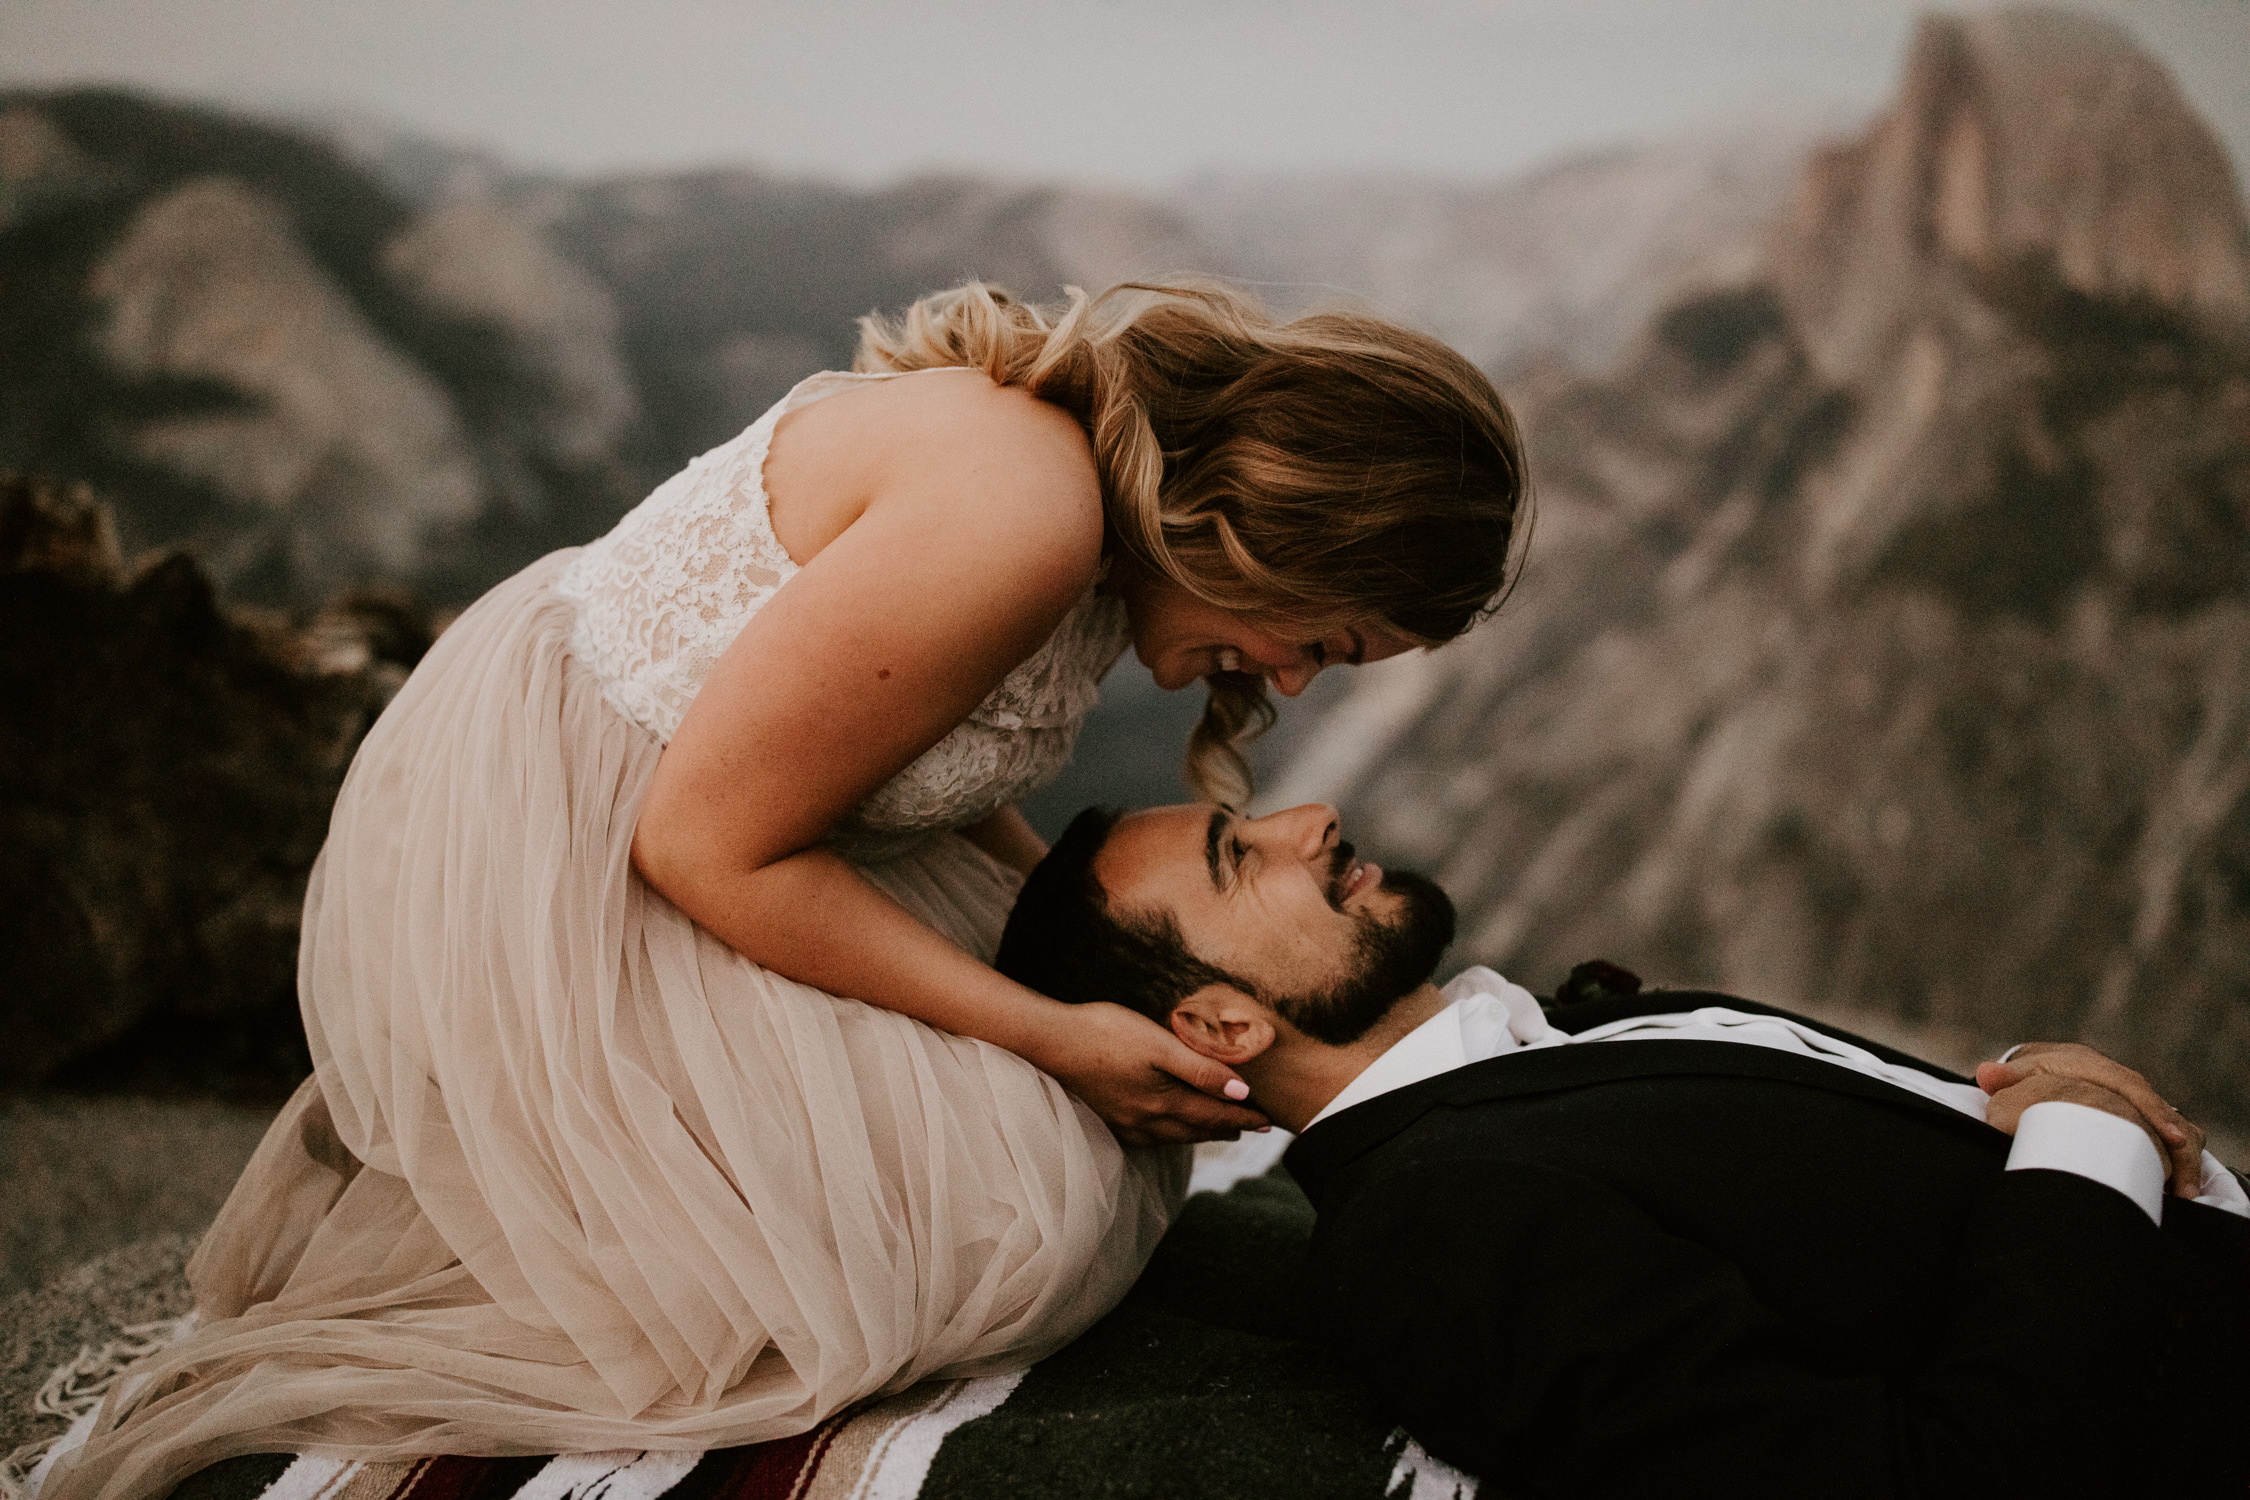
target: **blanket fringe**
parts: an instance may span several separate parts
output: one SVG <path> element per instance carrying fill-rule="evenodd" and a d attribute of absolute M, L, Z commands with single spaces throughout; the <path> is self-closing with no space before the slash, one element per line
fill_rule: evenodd
<path fill-rule="evenodd" d="M 68 1425 L 90 1416 L 139 1361 L 168 1348 L 187 1332 L 195 1317 L 192 1313 L 184 1317 L 124 1326 L 119 1337 L 99 1346 L 83 1345 L 75 1358 L 54 1368 L 31 1403 L 35 1415 L 62 1419 Z M 70 1432 L 66 1429 L 18 1447 L 0 1462 L 0 1495 L 7 1500 L 36 1500 L 35 1474 L 43 1460 Z"/>

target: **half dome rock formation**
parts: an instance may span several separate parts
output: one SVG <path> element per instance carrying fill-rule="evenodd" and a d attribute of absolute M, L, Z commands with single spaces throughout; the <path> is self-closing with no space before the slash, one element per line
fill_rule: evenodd
<path fill-rule="evenodd" d="M 1524 400 L 1541 507 L 1525 577 L 1501 616 L 1455 648 L 1370 669 L 1271 795 L 1338 799 L 1373 853 L 1436 873 L 1463 903 L 1461 956 L 1543 987 L 1597 954 L 1670 984 L 1705 983 L 1788 1005 L 1882 1012 L 1981 1044 L 2079 1036 L 2162 1078 L 2185 1108 L 2250 1128 L 2250 400 L 2250 327 L 2231 312 L 2243 281 L 2243 214 L 2219 150 L 2154 65 L 2109 28 L 2063 16 L 1924 20 L 1899 103 L 1858 141 L 1815 158 L 1757 276 L 1668 308 L 1612 377 L 1554 382 Z"/>
<path fill-rule="evenodd" d="M 2232 166 L 2223 147 L 2189 108 L 2166 71 L 2105 20 L 2055 11 L 2030 10 L 1927 20 L 1917 32 L 1899 99 L 1864 137 L 1817 155 L 1803 178 L 1773 256 L 1775 285 L 1823 376 L 1840 381 L 1893 354 L 1900 336 L 1937 294 L 1975 299 L 1981 284 L 2036 263 L 2072 294 L 2164 307 L 2222 336 L 2241 336 L 2250 324 L 2250 250 Z"/>

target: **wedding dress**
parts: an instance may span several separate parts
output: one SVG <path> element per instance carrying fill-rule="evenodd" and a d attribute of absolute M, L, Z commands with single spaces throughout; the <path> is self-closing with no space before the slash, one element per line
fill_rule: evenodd
<path fill-rule="evenodd" d="M 595 544 L 546 558 L 483 597 L 446 632 L 368 737 L 347 777 L 306 900 L 299 989 L 316 1071 L 279 1116 L 190 1266 L 198 1326 L 114 1396 L 85 1446 L 55 1465 L 48 1500 L 139 1500 L 238 1452 L 291 1451 L 355 1458 L 714 1447 L 799 1433 L 849 1403 L 921 1380 L 1017 1369 L 1062 1345 L 1110 1308 L 1135 1278 L 1186 1188 L 1184 1150 L 1125 1150 L 1087 1108 L 1015 1054 L 766 972 L 701 930 L 639 879 L 628 859 L 635 814 L 665 741 L 733 634 L 796 570 L 771 530 L 761 476 L 782 413 L 877 376 L 822 375 L 805 382 L 741 436 L 688 465 Z M 829 839 L 895 899 L 975 955 L 991 956 L 1018 878 L 955 833 L 1058 770 L 1126 634 L 1117 603 L 1094 592 L 960 725 L 839 824 Z"/>

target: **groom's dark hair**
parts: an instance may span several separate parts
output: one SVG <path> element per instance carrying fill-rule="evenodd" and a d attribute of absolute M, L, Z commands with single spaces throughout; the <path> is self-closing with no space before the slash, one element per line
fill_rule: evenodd
<path fill-rule="evenodd" d="M 1027 878 L 1006 925 L 994 965 L 1002 974 L 1040 993 L 1070 1003 L 1106 1001 L 1123 1005 L 1166 1025 L 1177 1003 L 1210 984 L 1224 984 L 1254 994 L 1253 986 L 1192 955 L 1169 913 L 1122 917 L 1114 913 L 1092 866 L 1121 814 L 1116 808 L 1089 807 L 1078 814 Z"/>

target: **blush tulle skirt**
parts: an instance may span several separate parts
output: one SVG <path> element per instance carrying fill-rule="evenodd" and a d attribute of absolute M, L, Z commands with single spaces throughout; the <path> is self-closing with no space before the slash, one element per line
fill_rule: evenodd
<path fill-rule="evenodd" d="M 641 882 L 627 859 L 636 809 L 659 757 L 656 741 L 610 707 L 566 645 L 571 612 L 548 590 L 562 553 L 494 589 L 447 631 L 367 738 L 348 775 L 305 904 L 299 989 L 316 1071 L 280 1114 L 189 1267 L 198 1324 L 186 1339 L 142 1365 L 44 1487 L 49 1500 L 139 1500 L 224 1457 L 268 1450 L 357 1458 L 714 1447 L 790 1436 L 854 1401 L 922 1380 L 1018 1369 L 1067 1342 L 1113 1305 L 1138 1273 L 1185 1190 L 1184 1151 L 1125 1151 L 1083 1105 L 1014 1054 L 768 973 L 709 936 Z M 1017 878 L 955 834 L 941 834 L 867 873 L 906 907 L 981 958 L 994 948 Z"/>

